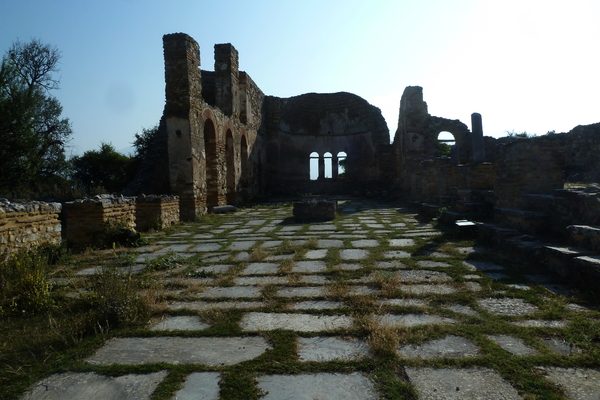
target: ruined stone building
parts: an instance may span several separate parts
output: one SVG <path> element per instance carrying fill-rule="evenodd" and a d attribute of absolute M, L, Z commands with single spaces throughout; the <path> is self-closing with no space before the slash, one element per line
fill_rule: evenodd
<path fill-rule="evenodd" d="M 500 216 L 512 215 L 507 221 L 515 221 L 514 210 L 529 212 L 532 196 L 555 196 L 567 180 L 600 182 L 600 168 L 595 156 L 600 148 L 600 124 L 578 127 L 569 133 L 522 140 L 511 138 L 496 139 L 483 136 L 481 114 L 472 114 L 471 129 L 461 121 L 432 116 L 428 112 L 421 87 L 407 87 L 400 101 L 398 128 L 391 144 L 388 129 L 379 109 L 357 96 L 346 92 L 327 94 L 310 93 L 288 98 L 281 98 L 265 95 L 247 73 L 239 70 L 238 51 L 230 44 L 217 44 L 214 48 L 214 71 L 201 70 L 200 65 L 200 50 L 196 41 L 186 34 L 176 33 L 163 36 L 166 90 L 166 104 L 153 151 L 128 189 L 128 194 L 161 193 L 179 196 L 181 218 L 189 221 L 219 205 L 238 204 L 263 196 L 283 194 L 316 194 L 383 195 L 393 193 L 411 201 L 454 207 L 467 213 L 481 210 Z M 579 221 L 584 215 L 600 224 L 600 212 L 569 212 L 562 225 Z M 446 134 L 453 147 L 450 156 L 440 156 L 440 134 Z M 559 204 L 546 198 L 545 203 Z"/>

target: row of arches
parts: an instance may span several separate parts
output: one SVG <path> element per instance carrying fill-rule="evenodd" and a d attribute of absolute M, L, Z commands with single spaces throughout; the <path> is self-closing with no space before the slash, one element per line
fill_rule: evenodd
<path fill-rule="evenodd" d="M 233 204 L 237 202 L 238 198 L 238 194 L 242 194 L 247 191 L 248 175 L 248 143 L 245 135 L 242 134 L 239 141 L 239 152 L 236 152 L 236 142 L 231 128 L 227 128 L 223 144 L 218 143 L 215 126 L 211 119 L 206 119 L 203 127 L 204 139 L 205 161 L 206 204 L 209 209 L 224 203 Z M 240 167 L 236 174 L 236 153 L 238 154 Z M 224 149 L 224 154 L 218 154 L 223 152 Z"/>
<path fill-rule="evenodd" d="M 329 179 L 341 178 L 345 177 L 347 154 L 346 152 L 341 151 L 334 155 L 330 152 L 326 152 L 322 155 L 316 152 L 312 152 L 310 155 L 310 180 Z"/>

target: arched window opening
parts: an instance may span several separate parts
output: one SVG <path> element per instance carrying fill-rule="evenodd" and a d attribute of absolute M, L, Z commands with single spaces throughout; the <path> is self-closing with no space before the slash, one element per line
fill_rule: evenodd
<path fill-rule="evenodd" d="M 445 131 L 439 133 L 437 140 L 438 140 L 438 156 L 450 156 L 452 147 L 457 143 L 454 136 L 452 133 Z"/>
<path fill-rule="evenodd" d="M 312 152 L 310 155 L 310 180 L 317 180 L 319 177 L 319 154 L 316 152 Z"/>
<path fill-rule="evenodd" d="M 331 178 L 333 177 L 332 172 L 333 168 L 332 167 L 332 155 L 329 151 L 324 154 L 324 177 L 327 178 Z"/>
<path fill-rule="evenodd" d="M 343 178 L 347 175 L 345 175 L 347 163 L 347 156 L 346 152 L 337 152 L 337 159 L 338 163 L 337 168 L 337 174 L 338 178 Z"/>

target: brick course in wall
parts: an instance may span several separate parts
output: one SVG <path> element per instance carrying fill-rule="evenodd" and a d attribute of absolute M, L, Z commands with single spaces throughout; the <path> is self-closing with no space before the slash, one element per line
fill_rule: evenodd
<path fill-rule="evenodd" d="M 18 202 L 2 199 L 0 202 L 0 260 L 4 260 L 12 253 L 21 249 L 27 249 L 35 247 L 45 243 L 53 243 L 57 244 L 61 242 L 61 224 L 59 218 L 61 207 L 61 203 L 25 202 Z"/>
<path fill-rule="evenodd" d="M 108 195 L 102 195 L 92 198 L 82 199 L 65 203 L 63 210 L 66 214 L 65 221 L 66 238 L 69 244 L 78 246 L 91 244 L 96 240 L 100 239 L 104 232 L 107 224 L 111 223 L 120 224 L 131 229 L 135 229 L 136 211 L 136 199 L 131 197 L 116 196 Z"/>
<path fill-rule="evenodd" d="M 151 195 L 147 196 L 139 196 L 136 200 L 136 229 L 140 231 L 145 231 L 151 229 L 161 229 L 165 227 L 170 226 L 179 222 L 179 198 L 176 196 L 158 196 Z"/>

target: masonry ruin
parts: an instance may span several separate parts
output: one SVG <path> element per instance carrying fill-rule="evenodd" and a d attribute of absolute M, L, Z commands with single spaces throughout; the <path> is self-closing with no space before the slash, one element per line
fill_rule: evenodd
<path fill-rule="evenodd" d="M 152 193 L 171 196 L 169 201 L 160 200 L 150 212 L 149 203 L 136 201 L 118 200 L 124 204 L 131 204 L 128 221 L 134 227 L 136 214 L 141 227 L 147 228 L 159 219 L 172 223 L 178 220 L 189 221 L 220 206 L 241 204 L 284 195 L 336 195 L 396 198 L 409 201 L 435 216 L 451 222 L 464 219 L 478 220 L 480 233 L 492 241 L 526 234 L 596 248 L 600 240 L 600 204 L 599 196 L 600 164 L 596 156 L 600 150 L 600 123 L 576 127 L 571 132 L 529 138 L 509 137 L 497 139 L 484 136 L 482 118 L 478 113 L 472 113 L 471 128 L 461 121 L 429 115 L 421 86 L 406 87 L 400 102 L 398 128 L 391 143 L 389 131 L 379 109 L 358 96 L 346 92 L 324 94 L 310 93 L 287 98 L 265 95 L 247 73 L 239 70 L 239 54 L 231 44 L 214 45 L 214 71 L 202 70 L 199 44 L 186 33 L 174 33 L 163 36 L 165 72 L 165 108 L 152 149 L 141 165 L 136 177 L 124 191 L 126 197 Z M 82 224 L 74 220 L 76 206 L 69 205 L 71 217 L 62 217 L 63 236 L 81 238 L 87 235 L 77 231 Z M 440 152 L 443 145 L 450 145 L 450 155 Z M 105 222 L 105 209 L 95 219 Z"/>

